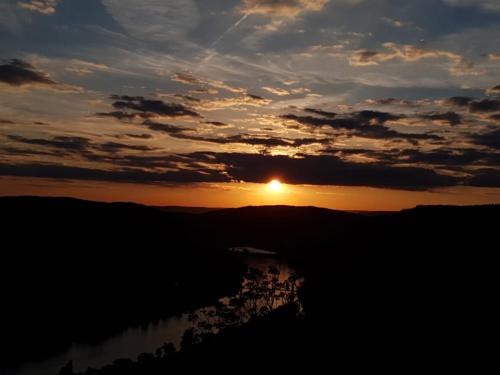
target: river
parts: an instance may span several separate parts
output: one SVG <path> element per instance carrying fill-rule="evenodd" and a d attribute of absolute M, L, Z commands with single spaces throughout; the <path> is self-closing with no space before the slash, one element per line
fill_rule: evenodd
<path fill-rule="evenodd" d="M 190 311 L 179 316 L 174 316 L 138 327 L 130 327 L 119 334 L 97 344 L 88 345 L 74 344 L 63 353 L 41 361 L 27 364 L 15 369 L 0 369 L 1 375 L 58 375 L 59 369 L 72 359 L 75 372 L 81 372 L 90 367 L 95 368 L 100 368 L 118 359 L 125 358 L 136 359 L 139 354 L 153 352 L 164 344 L 170 342 L 178 348 L 184 331 L 194 325 L 189 320 Z M 292 270 L 289 265 L 278 258 L 256 253 L 239 255 L 249 267 L 265 270 L 271 265 L 278 265 L 281 272 L 280 279 L 284 280 L 291 274 Z M 221 298 L 221 301 L 227 300 L 230 296 Z"/>

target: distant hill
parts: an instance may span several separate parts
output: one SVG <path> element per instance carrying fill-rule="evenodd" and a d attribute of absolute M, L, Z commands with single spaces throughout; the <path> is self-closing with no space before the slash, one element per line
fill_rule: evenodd
<path fill-rule="evenodd" d="M 218 210 L 222 210 L 224 208 L 216 208 L 200 207 L 178 206 L 152 206 L 160 210 L 167 212 L 176 212 L 194 214 L 199 214 Z"/>

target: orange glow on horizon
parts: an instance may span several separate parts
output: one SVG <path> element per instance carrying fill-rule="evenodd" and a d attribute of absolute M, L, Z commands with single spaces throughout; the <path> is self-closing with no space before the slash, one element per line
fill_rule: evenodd
<path fill-rule="evenodd" d="M 97 201 L 130 201 L 148 205 L 161 206 L 181 206 L 222 208 L 267 205 L 313 206 L 344 210 L 390 211 L 413 207 L 420 204 L 483 204 L 500 202 L 500 189 L 490 188 L 477 188 L 461 187 L 428 191 L 412 191 L 381 189 L 364 187 L 298 185 L 291 185 L 280 182 L 280 193 L 273 193 L 270 189 L 270 182 L 265 184 L 241 183 L 196 184 L 188 185 L 149 185 L 83 181 L 68 181 L 27 178 L 0 178 L 0 195 L 23 195 L 66 196 Z"/>

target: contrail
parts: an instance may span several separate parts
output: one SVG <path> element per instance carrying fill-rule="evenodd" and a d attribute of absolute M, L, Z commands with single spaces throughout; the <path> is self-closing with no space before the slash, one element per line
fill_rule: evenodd
<path fill-rule="evenodd" d="M 196 68 L 194 71 L 198 71 L 200 67 L 210 61 L 217 53 L 214 48 L 223 40 L 225 36 L 229 34 L 233 31 L 243 22 L 247 19 L 250 14 L 251 13 L 246 13 L 234 24 L 230 27 L 223 33 L 211 44 L 209 49 L 206 50 L 210 52 L 209 53 L 202 61 L 198 63 Z"/>
<path fill-rule="evenodd" d="M 212 49 L 217 46 L 217 45 L 226 35 L 230 33 L 238 27 L 242 22 L 246 20 L 246 19 L 249 15 L 249 13 L 246 13 L 233 25 L 229 28 L 217 39 L 212 43 L 211 48 Z"/>

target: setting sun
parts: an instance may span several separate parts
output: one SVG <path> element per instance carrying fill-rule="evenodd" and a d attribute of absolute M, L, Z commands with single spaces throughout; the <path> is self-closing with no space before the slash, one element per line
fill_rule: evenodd
<path fill-rule="evenodd" d="M 282 189 L 282 185 L 280 181 L 275 179 L 268 183 L 268 187 L 271 192 L 280 192 Z"/>

